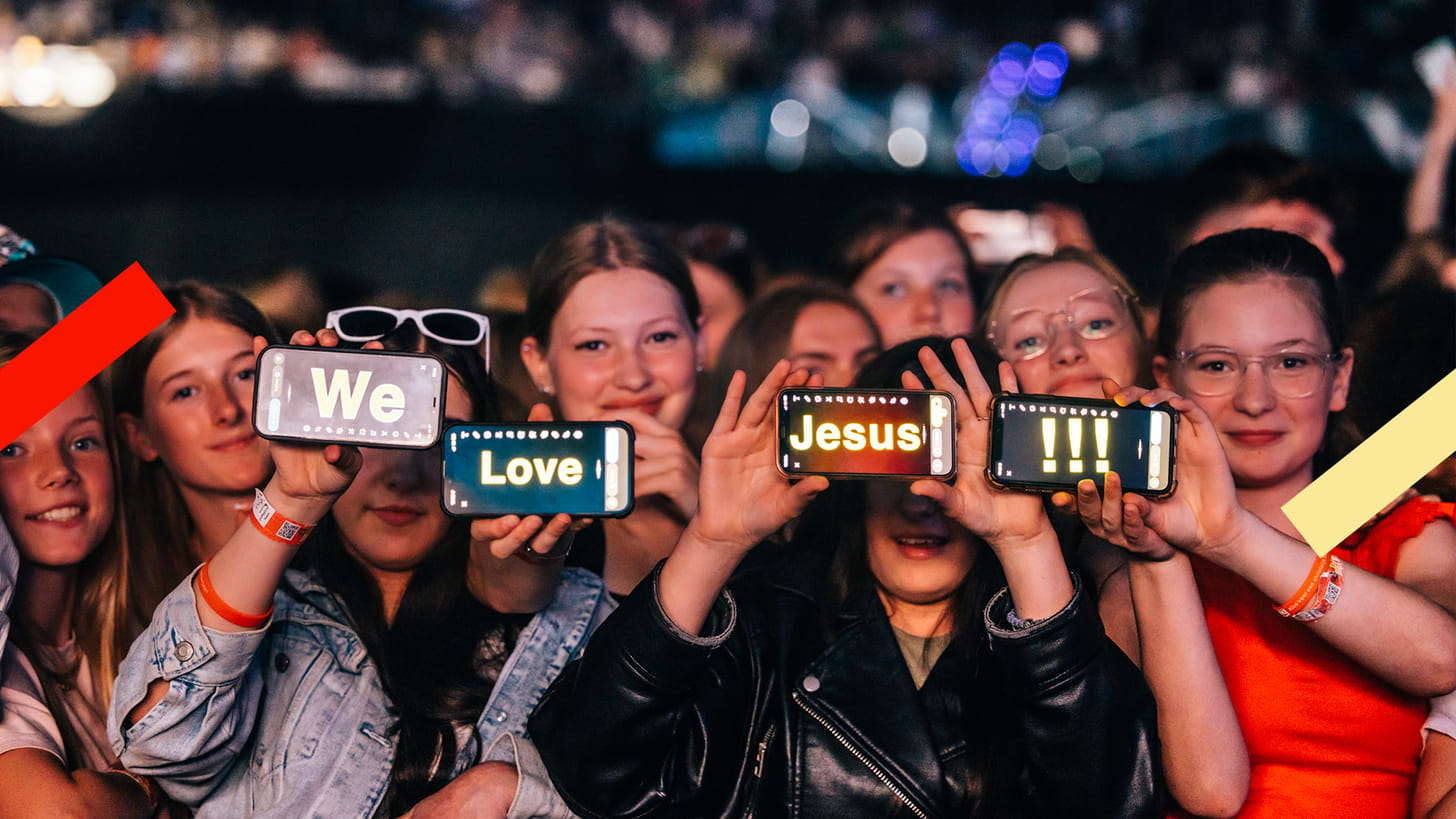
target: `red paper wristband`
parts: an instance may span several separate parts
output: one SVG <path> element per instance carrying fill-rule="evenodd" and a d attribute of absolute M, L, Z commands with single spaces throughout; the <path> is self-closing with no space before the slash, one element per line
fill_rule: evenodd
<path fill-rule="evenodd" d="M 255 490 L 255 498 L 250 519 L 255 528 L 264 535 L 277 542 L 292 546 L 299 546 L 315 527 L 290 520 L 277 511 L 266 498 L 260 488 Z"/>
<path fill-rule="evenodd" d="M 273 613 L 271 604 L 267 611 L 259 615 L 250 615 L 237 611 L 221 600 L 211 583 L 208 571 L 208 563 L 204 563 L 197 574 L 197 587 L 200 595 L 219 617 L 234 625 L 247 629 L 255 629 L 267 622 Z"/>

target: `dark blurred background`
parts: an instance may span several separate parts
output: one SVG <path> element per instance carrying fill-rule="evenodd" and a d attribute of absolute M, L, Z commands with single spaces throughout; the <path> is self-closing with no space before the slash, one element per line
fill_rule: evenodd
<path fill-rule="evenodd" d="M 79 258 L 111 276 L 138 259 L 156 279 L 228 280 L 261 265 L 296 260 L 324 273 L 463 301 L 493 268 L 525 263 L 551 233 L 605 209 L 661 220 L 729 219 L 743 225 L 777 268 L 818 265 L 833 225 L 856 201 L 892 193 L 1006 209 L 1049 200 L 1081 207 L 1101 247 L 1142 284 L 1152 283 L 1167 260 L 1165 213 L 1171 184 L 1200 158 L 1232 141 L 1270 141 L 1338 172 L 1355 193 L 1356 215 L 1340 236 L 1356 286 L 1372 278 L 1401 238 L 1400 203 L 1432 102 L 1413 66 L 1412 53 L 1437 36 L 1456 33 L 1456 4 L 1384 0 L 1187 1 L 841 2 L 834 0 L 606 0 L 580 3 L 483 0 L 221 0 L 215 3 L 154 0 L 0 0 L 0 219 L 47 251 Z"/>

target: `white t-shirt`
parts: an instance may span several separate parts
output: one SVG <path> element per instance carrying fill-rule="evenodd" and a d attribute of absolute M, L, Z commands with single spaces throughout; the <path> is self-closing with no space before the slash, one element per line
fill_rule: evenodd
<path fill-rule="evenodd" d="M 1422 727 L 1422 738 L 1424 742 L 1430 731 L 1440 732 L 1456 739 L 1456 691 L 1442 696 L 1434 698 L 1430 701 L 1430 711 L 1427 719 Z"/>
<path fill-rule="evenodd" d="M 47 705 L 38 675 L 30 659 L 13 645 L 6 646 L 0 665 L 0 754 L 16 749 L 37 748 L 50 752 L 70 769 L 106 770 L 116 760 L 106 735 L 106 711 L 84 655 L 79 655 L 73 640 L 64 645 L 41 648 L 39 659 L 46 669 L 63 669 L 76 665 L 74 684 L 64 687 L 60 701 L 80 744 L 79 759 L 68 760 L 59 726 Z"/>

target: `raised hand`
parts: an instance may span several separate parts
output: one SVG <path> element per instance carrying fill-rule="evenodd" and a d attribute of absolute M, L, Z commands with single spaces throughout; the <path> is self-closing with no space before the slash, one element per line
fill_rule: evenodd
<path fill-rule="evenodd" d="M 1221 548 L 1237 536 L 1248 514 L 1238 502 L 1233 477 L 1217 433 L 1209 417 L 1196 403 L 1167 390 L 1148 390 L 1137 387 L 1116 388 L 1110 381 L 1104 387 L 1109 397 L 1125 406 L 1136 400 L 1149 406 L 1167 402 L 1179 415 L 1176 470 L 1177 488 L 1168 498 L 1154 500 L 1140 495 L 1123 495 L 1122 536 L 1130 550 L 1165 556 L 1166 552 L 1150 535 L 1184 551 L 1200 554 Z M 1119 542 L 1096 528 L 1119 517 L 1113 509 L 1094 508 L 1093 499 L 1079 487 L 1077 504 L 1084 521 L 1097 534 L 1115 543 Z M 1131 519 L 1132 531 L 1124 528 Z"/>
<path fill-rule="evenodd" d="M 684 440 L 680 432 L 665 425 L 648 413 L 633 409 L 620 409 L 605 414 L 594 420 L 611 420 L 624 421 L 632 426 L 634 434 L 634 498 L 643 498 L 655 495 L 667 498 L 685 521 L 697 513 L 698 504 L 699 462 Z"/>
<path fill-rule="evenodd" d="M 356 447 L 333 444 L 324 446 L 278 441 L 270 441 L 270 452 L 276 468 L 270 485 L 281 497 L 269 496 L 275 504 L 297 505 L 307 508 L 323 507 L 316 512 L 320 518 L 338 497 L 347 489 L 362 464 L 362 455 Z M 336 346 L 339 340 L 333 331 L 323 330 L 315 335 L 301 330 L 292 336 L 291 343 L 301 346 Z M 261 336 L 254 339 L 254 354 L 260 354 L 267 342 Z M 383 348 L 376 342 L 372 342 L 375 349 Z"/>
<path fill-rule="evenodd" d="M 780 388 L 804 386 L 810 378 L 806 371 L 789 372 L 789 362 L 779 361 L 739 412 L 746 377 L 741 371 L 735 374 L 703 451 L 698 515 L 692 524 L 700 538 L 743 553 L 798 516 L 810 500 L 829 485 L 826 478 L 815 475 L 792 483 L 776 466 L 777 438 L 776 397 Z"/>
<path fill-rule="evenodd" d="M 1021 543 L 1038 539 L 1049 527 L 1040 499 L 1029 493 L 999 490 L 991 485 L 985 475 L 989 437 L 991 390 L 984 380 L 966 342 L 957 338 L 950 346 L 967 385 L 963 390 L 930 348 L 922 348 L 918 356 L 934 388 L 950 393 L 955 400 L 957 416 L 957 475 L 954 484 L 931 480 L 918 480 L 911 487 L 912 492 L 936 501 L 946 513 L 971 532 L 985 540 L 1000 554 L 1003 548 L 1014 548 Z M 902 384 L 911 389 L 925 388 L 913 374 L 906 372 Z M 1010 366 L 1002 366 L 1002 376 L 1005 381 Z"/>

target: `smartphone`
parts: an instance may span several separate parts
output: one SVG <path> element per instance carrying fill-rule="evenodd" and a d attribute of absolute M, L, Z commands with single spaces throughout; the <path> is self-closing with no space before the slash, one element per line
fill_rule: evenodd
<path fill-rule="evenodd" d="M 1422 47 L 1414 55 L 1415 68 L 1430 92 L 1434 94 L 1441 93 L 1456 83 L 1456 45 L 1449 36 L 1442 36 Z"/>
<path fill-rule="evenodd" d="M 955 473 L 955 403 L 948 393 L 936 391 L 789 388 L 778 393 L 778 466 L 786 476 L 820 475 L 855 478 L 948 478 Z"/>
<path fill-rule="evenodd" d="M 625 422 L 529 422 L 516 424 L 456 424 L 446 429 L 443 455 L 442 507 L 448 514 L 463 517 L 494 517 L 508 514 L 545 516 L 560 513 L 586 517 L 624 517 L 633 508 L 633 429 Z"/>
<path fill-rule="evenodd" d="M 1176 414 L 1166 403 L 1150 407 L 1138 404 L 1122 407 L 1111 401 L 1043 395 L 1003 394 L 992 400 L 987 476 L 995 486 L 1043 491 L 1072 491 L 1082 479 L 1092 479 L 1100 487 L 1108 470 L 1118 472 L 1124 491 L 1158 497 L 1168 496 L 1174 489 Z"/>
<path fill-rule="evenodd" d="M 256 432 L 266 439 L 349 444 L 360 446 L 425 449 L 438 443 L 442 425 L 446 371 L 444 364 L 433 355 L 306 346 L 269 346 L 259 355 L 255 381 L 253 421 Z"/>
<path fill-rule="evenodd" d="M 1034 215 L 1018 210 L 992 210 L 964 207 L 955 212 L 954 219 L 970 247 L 973 257 L 978 264 L 1003 264 L 1028 253 L 1052 253 L 1055 249 L 1055 241 L 1050 220 L 1044 216 Z"/>

